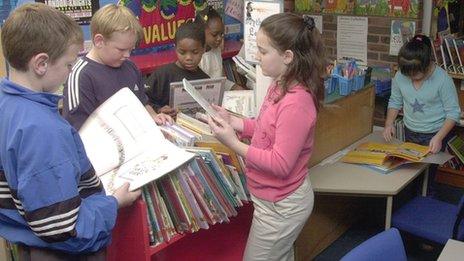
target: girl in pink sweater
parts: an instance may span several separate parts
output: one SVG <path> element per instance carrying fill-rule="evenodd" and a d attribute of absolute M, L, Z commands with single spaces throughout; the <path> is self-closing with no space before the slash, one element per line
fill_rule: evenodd
<path fill-rule="evenodd" d="M 209 120 L 209 125 L 217 138 L 240 155 L 246 158 L 246 168 L 247 183 L 254 206 L 253 220 L 243 260 L 293 260 L 293 244 L 313 209 L 314 195 L 309 181 L 307 164 L 313 150 L 315 126 L 317 114 L 318 98 L 323 92 L 322 76 L 325 72 L 323 44 L 313 19 L 307 16 L 286 13 L 271 16 L 263 21 L 257 34 L 258 58 L 264 75 L 274 78 L 264 101 L 257 119 L 241 119 L 231 115 L 221 107 L 215 106 L 220 116 Z M 250 146 L 242 142 L 235 136 L 235 131 L 240 132 L 242 137 L 251 138 Z"/>

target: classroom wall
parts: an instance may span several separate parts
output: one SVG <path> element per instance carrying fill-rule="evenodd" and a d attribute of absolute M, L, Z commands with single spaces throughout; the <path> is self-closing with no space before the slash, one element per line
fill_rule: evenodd
<path fill-rule="evenodd" d="M 90 26 L 88 25 L 83 25 L 81 26 L 84 34 L 84 39 L 86 40 L 90 40 Z M 101 0 L 99 1 L 100 7 L 111 3 L 116 3 L 119 1 L 117 0 Z M 35 2 L 35 0 L 18 0 L 17 5 L 18 6 L 31 2 Z"/>
<path fill-rule="evenodd" d="M 397 56 L 393 56 L 389 55 L 389 48 L 391 28 L 390 30 L 392 20 L 399 20 L 399 18 L 372 16 L 368 16 L 368 35 L 367 39 L 368 43 L 368 50 L 367 55 L 368 61 L 368 65 L 392 65 L 397 63 Z M 323 38 L 326 48 L 326 55 L 332 59 L 336 59 L 336 55 L 337 51 L 336 47 L 337 31 L 337 15 L 331 14 L 323 14 Z M 418 15 L 419 19 L 403 19 L 416 22 L 416 33 L 420 32 L 422 27 L 422 12 Z"/>
<path fill-rule="evenodd" d="M 392 65 L 397 63 L 397 56 L 393 56 L 389 55 L 389 48 L 391 28 L 391 20 L 399 20 L 402 18 L 374 16 L 368 16 L 368 35 L 367 39 L 368 43 L 368 50 L 367 55 L 368 61 L 368 65 Z M 331 14 L 309 13 L 311 14 L 323 16 L 323 30 L 322 34 L 326 49 L 326 55 L 332 60 L 336 59 L 336 55 L 337 51 L 336 47 L 337 31 L 337 14 Z M 421 0 L 420 2 L 420 12 L 417 19 L 406 18 L 402 20 L 416 21 L 416 33 L 422 32 L 422 24 L 423 8 Z"/>

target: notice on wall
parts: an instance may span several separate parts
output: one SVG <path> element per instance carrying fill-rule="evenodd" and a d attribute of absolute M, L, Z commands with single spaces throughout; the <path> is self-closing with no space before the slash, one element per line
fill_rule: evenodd
<path fill-rule="evenodd" d="M 253 63 L 257 63 L 256 56 L 257 51 L 256 36 L 262 21 L 266 18 L 274 14 L 281 13 L 283 10 L 283 1 L 268 1 L 254 0 L 252 1 L 244 1 L 244 11 L 245 15 L 244 19 L 244 37 L 245 55 L 245 59 L 249 62 Z"/>
<path fill-rule="evenodd" d="M 367 63 L 367 44 L 368 22 L 368 17 L 341 16 L 337 16 L 337 60 L 342 60 L 348 58 L 354 58 L 361 61 L 363 63 Z"/>
<path fill-rule="evenodd" d="M 228 1 L 227 1 L 225 9 L 225 14 L 230 16 L 234 18 L 239 21 L 243 21 L 244 7 L 244 1 L 242 0 L 230 0 Z"/>
<path fill-rule="evenodd" d="M 73 18 L 78 24 L 82 25 L 86 25 L 90 24 L 91 19 L 93 15 L 99 8 L 99 0 L 87 0 L 73 1 L 51 0 L 35 0 L 35 2 L 40 2 L 53 7 L 61 11 L 67 15 Z"/>
<path fill-rule="evenodd" d="M 391 28 L 390 47 L 389 54 L 392 55 L 398 55 L 398 53 L 403 44 L 407 42 L 414 36 L 415 32 L 415 23 L 414 21 L 392 20 Z"/>

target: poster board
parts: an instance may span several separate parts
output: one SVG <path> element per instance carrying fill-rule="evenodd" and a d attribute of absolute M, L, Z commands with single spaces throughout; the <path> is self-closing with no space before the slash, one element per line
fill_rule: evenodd
<path fill-rule="evenodd" d="M 419 18 L 421 1 L 417 0 L 364 0 L 295 0 L 295 10 L 298 12 L 309 12 L 320 13 L 335 14 L 358 15 L 375 16 L 394 17 Z"/>
<path fill-rule="evenodd" d="M 361 64 L 367 64 L 367 45 L 368 23 L 368 17 L 348 16 L 337 16 L 337 60 L 341 61 L 347 58 L 354 58 L 361 62 Z"/>
<path fill-rule="evenodd" d="M 415 21 L 397 20 L 392 20 L 391 23 L 391 28 L 390 45 L 389 54 L 392 55 L 398 55 L 398 53 L 403 44 L 407 42 L 415 35 L 416 25 Z"/>
<path fill-rule="evenodd" d="M 99 0 L 88 0 L 74 1 L 52 0 L 35 0 L 35 2 L 39 2 L 51 6 L 64 13 L 72 18 L 80 25 L 89 25 L 92 17 L 95 12 L 99 9 Z"/>
<path fill-rule="evenodd" d="M 251 63 L 257 64 L 256 56 L 257 50 L 256 40 L 256 36 L 262 21 L 266 18 L 274 14 L 283 12 L 283 4 L 282 0 L 276 1 L 255 0 L 251 1 L 244 1 L 244 35 L 245 57 L 246 60 Z"/>

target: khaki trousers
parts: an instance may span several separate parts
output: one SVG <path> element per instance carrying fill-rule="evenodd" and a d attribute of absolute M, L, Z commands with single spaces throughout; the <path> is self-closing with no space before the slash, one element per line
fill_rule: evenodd
<path fill-rule="evenodd" d="M 298 236 L 312 211 L 314 204 L 314 195 L 308 176 L 300 187 L 287 197 L 280 201 L 276 202 L 270 202 L 251 196 L 254 206 L 254 210 L 252 223 L 243 259 L 245 261 L 269 261 L 273 260 L 280 261 L 294 261 L 294 255 L 293 244 Z"/>

